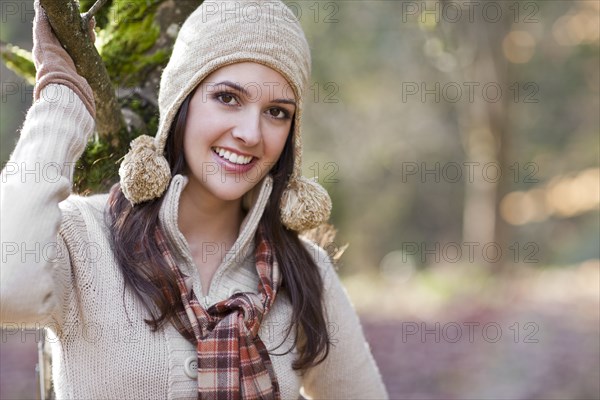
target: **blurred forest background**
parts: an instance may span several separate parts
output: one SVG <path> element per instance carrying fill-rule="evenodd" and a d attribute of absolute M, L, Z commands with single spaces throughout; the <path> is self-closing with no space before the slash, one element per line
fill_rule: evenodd
<path fill-rule="evenodd" d="M 304 175 L 317 177 L 330 192 L 334 205 L 332 220 L 339 234 L 326 248 L 331 252 L 350 244 L 339 264 L 339 273 L 359 313 L 392 399 L 600 399 L 600 51 L 600 1 L 312 1 L 287 1 L 300 18 L 313 52 L 313 77 L 304 123 L 305 150 Z M 2 332 L 1 399 L 34 398 L 35 336 Z M 0 158 L 5 165 L 18 137 L 18 131 L 32 98 L 32 86 L 2 65 Z M 31 50 L 32 1 L 2 2 L 1 41 Z"/>

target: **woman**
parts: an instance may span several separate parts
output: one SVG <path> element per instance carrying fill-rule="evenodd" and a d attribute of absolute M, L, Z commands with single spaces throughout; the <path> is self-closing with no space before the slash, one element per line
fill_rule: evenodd
<path fill-rule="evenodd" d="M 325 189 L 301 177 L 301 118 L 304 94 L 310 75 L 310 51 L 297 19 L 282 2 L 205 2 L 184 22 L 162 77 L 159 95 L 160 123 L 156 138 L 142 136 L 134 141 L 120 168 L 121 181 L 108 194 L 85 197 L 70 195 L 72 169 L 63 168 L 60 179 L 52 181 L 2 171 L 2 237 L 4 243 L 23 244 L 2 257 L 2 322 L 45 327 L 57 336 L 52 340 L 54 385 L 58 398 L 151 398 L 296 399 L 300 395 L 318 398 L 386 398 L 386 392 L 353 310 L 324 250 L 298 237 L 298 233 L 327 221 L 331 205 Z M 77 75 L 70 59 L 55 39 L 38 3 L 34 28 L 34 58 L 37 66 L 36 101 L 29 111 L 19 141 L 9 163 L 27 170 L 35 163 L 73 165 L 93 131 L 94 100 L 87 82 Z M 22 250 L 37 247 L 50 250 L 37 258 Z"/>

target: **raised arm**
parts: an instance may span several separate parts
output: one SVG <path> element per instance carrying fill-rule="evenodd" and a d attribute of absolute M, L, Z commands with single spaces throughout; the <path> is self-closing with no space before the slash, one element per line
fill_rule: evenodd
<path fill-rule="evenodd" d="M 5 324 L 24 324 L 43 323 L 60 302 L 66 288 L 65 273 L 70 267 L 64 244 L 58 233 L 61 222 L 59 203 L 67 198 L 71 192 L 72 180 L 74 167 L 94 129 L 94 101 L 92 91 L 85 79 L 79 76 L 71 59 L 55 37 L 44 13 L 37 0 L 34 5 L 36 12 L 33 31 L 33 56 L 36 69 L 36 86 L 34 92 L 34 103 L 28 112 L 16 148 L 1 173 L 0 207 L 2 256 L 0 272 L 0 323 Z"/>

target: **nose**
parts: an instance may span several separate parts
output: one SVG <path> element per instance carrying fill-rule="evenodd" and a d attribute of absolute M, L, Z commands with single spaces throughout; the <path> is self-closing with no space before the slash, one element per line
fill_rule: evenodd
<path fill-rule="evenodd" d="M 260 115 L 258 112 L 250 111 L 245 113 L 238 121 L 232 132 L 234 138 L 244 143 L 247 147 L 252 147 L 260 143 L 262 136 Z"/>

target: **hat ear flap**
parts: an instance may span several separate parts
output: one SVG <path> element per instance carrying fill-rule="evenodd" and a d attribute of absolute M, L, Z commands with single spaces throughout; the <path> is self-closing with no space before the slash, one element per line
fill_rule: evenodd
<path fill-rule="evenodd" d="M 121 189 L 125 197 L 133 204 L 138 204 L 162 196 L 169 184 L 171 177 L 171 171 L 168 163 L 162 152 L 157 149 L 155 139 L 146 135 L 142 135 L 131 141 L 131 149 L 125 156 L 123 161 L 120 166 L 119 170 Z"/>
<path fill-rule="evenodd" d="M 281 218 L 282 222 L 288 229 L 299 232 L 305 231 L 317 227 L 328 220 L 331 212 L 332 205 L 330 197 L 325 189 L 316 182 L 301 176 L 291 180 L 283 193 L 281 200 Z"/>

